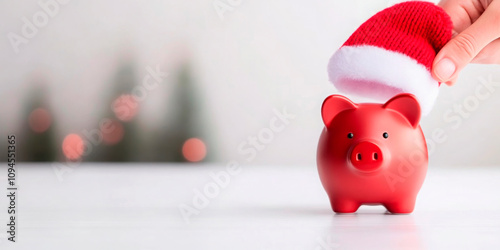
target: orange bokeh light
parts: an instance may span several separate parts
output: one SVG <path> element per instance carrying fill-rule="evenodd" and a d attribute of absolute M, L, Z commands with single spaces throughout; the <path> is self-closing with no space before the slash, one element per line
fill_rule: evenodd
<path fill-rule="evenodd" d="M 112 104 L 112 109 L 115 115 L 119 120 L 124 121 L 129 121 L 133 119 L 137 114 L 138 110 L 138 103 L 135 97 L 131 95 L 122 95 L 117 98 L 116 98 Z"/>
<path fill-rule="evenodd" d="M 197 138 L 190 138 L 184 143 L 182 149 L 182 153 L 184 157 L 187 161 L 194 162 L 198 162 L 204 159 L 206 155 L 206 148 L 205 143 L 201 140 Z"/>
<path fill-rule="evenodd" d="M 50 113 L 45 109 L 43 108 L 37 108 L 31 112 L 28 118 L 29 125 L 32 130 L 37 133 L 42 133 L 44 132 L 50 127 L 52 120 Z"/>
<path fill-rule="evenodd" d="M 105 131 L 101 130 L 103 141 L 104 144 L 108 145 L 112 145 L 116 144 L 122 140 L 124 135 L 124 130 L 123 126 L 120 122 L 116 120 L 112 120 L 110 126 L 109 125 L 110 131 Z"/>
<path fill-rule="evenodd" d="M 74 160 L 80 159 L 84 151 L 84 144 L 83 140 L 79 135 L 75 134 L 68 134 L 64 139 L 62 145 L 62 150 L 67 159 Z"/>

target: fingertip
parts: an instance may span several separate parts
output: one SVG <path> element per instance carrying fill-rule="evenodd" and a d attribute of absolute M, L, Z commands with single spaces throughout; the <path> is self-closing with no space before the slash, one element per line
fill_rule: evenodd
<path fill-rule="evenodd" d="M 455 73 L 457 68 L 456 64 L 450 59 L 446 57 L 439 59 L 438 60 L 434 65 L 432 69 L 432 74 L 435 79 L 441 82 L 446 82 L 450 81 L 450 80 Z"/>
<path fill-rule="evenodd" d="M 456 81 L 457 83 L 457 78 L 459 77 L 455 77 L 450 80 L 443 83 L 447 84 L 446 85 L 451 87 L 451 86 L 455 85 Z"/>

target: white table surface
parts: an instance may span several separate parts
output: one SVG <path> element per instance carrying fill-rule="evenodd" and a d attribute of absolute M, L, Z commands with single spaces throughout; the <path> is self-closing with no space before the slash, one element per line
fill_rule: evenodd
<path fill-rule="evenodd" d="M 387 215 L 384 208 L 379 206 L 368 207 L 364 206 L 353 215 L 337 215 L 331 211 L 327 197 L 320 183 L 315 166 L 294 167 L 254 166 L 242 166 L 243 170 L 239 175 L 232 176 L 231 181 L 198 215 L 192 217 L 189 224 L 184 221 L 178 209 L 180 203 L 190 204 L 194 196 L 194 189 L 202 190 L 204 186 L 211 182 L 210 173 L 224 170 L 224 165 L 82 164 L 63 176 L 63 181 L 59 182 L 51 164 L 22 164 L 18 167 L 19 198 L 18 202 L 19 212 L 17 244 L 6 241 L 4 230 L 1 230 L 0 249 L 239 249 L 500 249 L 500 167 L 440 168 L 431 166 L 417 201 L 415 212 L 409 215 Z M 4 226 L 7 220 L 5 194 L 0 199 L 0 220 Z M 1 186 L 6 187 L 6 167 L 2 165 L 0 175 Z"/>

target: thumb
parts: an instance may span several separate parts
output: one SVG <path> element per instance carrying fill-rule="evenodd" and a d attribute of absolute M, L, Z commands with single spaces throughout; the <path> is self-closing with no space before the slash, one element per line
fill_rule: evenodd
<path fill-rule="evenodd" d="M 448 82 L 457 77 L 459 72 L 488 44 L 500 36 L 499 22 L 500 18 L 500 1 L 493 1 L 493 2 L 480 17 L 480 18 L 469 27 L 449 41 L 440 51 L 437 55 L 433 63 L 432 72 L 433 77 L 440 82 Z"/>

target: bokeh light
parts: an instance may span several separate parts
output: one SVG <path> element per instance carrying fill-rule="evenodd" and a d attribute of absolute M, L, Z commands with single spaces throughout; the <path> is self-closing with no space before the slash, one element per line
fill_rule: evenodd
<path fill-rule="evenodd" d="M 136 115 L 138 111 L 138 105 L 139 105 L 135 97 L 131 95 L 121 95 L 113 101 L 112 105 L 112 109 L 115 115 L 119 120 L 124 121 L 129 121 L 133 119 Z"/>
<path fill-rule="evenodd" d="M 101 130 L 102 137 L 103 139 L 103 143 L 107 145 L 114 145 L 121 141 L 123 139 L 124 135 L 124 130 L 123 126 L 120 122 L 116 120 L 112 120 L 110 125 L 106 127 L 110 128 L 107 130 Z"/>
<path fill-rule="evenodd" d="M 46 131 L 50 126 L 52 122 L 52 118 L 50 114 L 46 109 L 42 108 L 37 108 L 31 112 L 28 118 L 29 125 L 32 130 L 37 133 L 42 133 Z"/>
<path fill-rule="evenodd" d="M 71 160 L 75 160 L 80 159 L 84 151 L 84 144 L 83 140 L 79 135 L 75 134 L 68 134 L 64 139 L 62 145 L 62 150 L 66 158 L 70 159 Z"/>
<path fill-rule="evenodd" d="M 204 159 L 206 155 L 206 148 L 205 143 L 201 140 L 197 138 L 190 138 L 183 144 L 182 151 L 184 157 L 187 161 L 194 162 L 198 162 Z"/>

